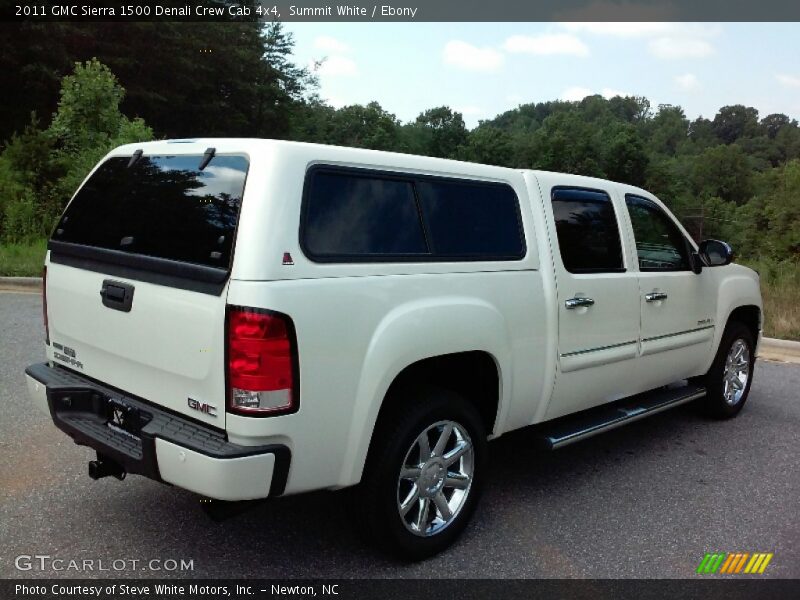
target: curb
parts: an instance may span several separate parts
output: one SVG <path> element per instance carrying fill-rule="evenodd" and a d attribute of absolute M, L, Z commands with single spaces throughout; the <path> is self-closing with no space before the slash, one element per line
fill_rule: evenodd
<path fill-rule="evenodd" d="M 19 291 L 40 292 L 42 287 L 42 277 L 4 277 L 0 277 L 0 290 L 15 291 Z"/>
<path fill-rule="evenodd" d="M 758 349 L 758 357 L 762 359 L 773 360 L 800 364 L 800 342 L 794 341 L 763 337 Z"/>

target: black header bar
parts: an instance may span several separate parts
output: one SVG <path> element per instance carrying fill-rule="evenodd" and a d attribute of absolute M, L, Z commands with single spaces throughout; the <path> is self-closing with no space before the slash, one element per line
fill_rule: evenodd
<path fill-rule="evenodd" d="M 510 22 L 519 21 L 542 22 L 568 21 L 599 22 L 789 22 L 800 21 L 800 2 L 789 0 L 370 0 L 333 1 L 317 0 L 177 0 L 84 0 L 55 2 L 51 1 L 9 0 L 0 9 L 0 21 L 11 22 L 71 21 L 75 22 L 108 21 L 233 21 L 400 22 Z"/>

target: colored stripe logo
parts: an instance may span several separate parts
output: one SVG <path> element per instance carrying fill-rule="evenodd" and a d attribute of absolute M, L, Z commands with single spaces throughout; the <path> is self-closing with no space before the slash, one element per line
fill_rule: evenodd
<path fill-rule="evenodd" d="M 762 574 L 765 570 L 775 554 L 771 553 L 727 553 L 717 552 L 715 553 L 706 553 L 695 573 L 702 574 Z"/>

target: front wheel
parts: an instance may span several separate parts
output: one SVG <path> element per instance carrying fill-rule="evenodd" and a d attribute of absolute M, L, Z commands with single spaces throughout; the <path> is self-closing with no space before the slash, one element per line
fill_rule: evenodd
<path fill-rule="evenodd" d="M 407 559 L 418 560 L 434 555 L 452 544 L 468 523 L 480 495 L 485 465 L 486 437 L 480 416 L 475 408 L 455 393 L 437 388 L 424 388 L 401 392 L 401 398 L 395 398 L 397 409 L 379 423 L 358 496 L 356 519 L 363 522 L 374 541 L 390 552 Z"/>
<path fill-rule="evenodd" d="M 707 389 L 707 395 L 702 401 L 706 412 L 712 417 L 724 419 L 736 416 L 744 406 L 750 391 L 755 362 L 755 342 L 749 328 L 738 322 L 731 322 L 723 334 L 717 354 L 711 367 L 702 381 Z"/>

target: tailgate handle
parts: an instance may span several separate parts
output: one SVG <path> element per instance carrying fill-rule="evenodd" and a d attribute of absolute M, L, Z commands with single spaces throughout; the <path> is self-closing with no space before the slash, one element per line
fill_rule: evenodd
<path fill-rule="evenodd" d="M 103 305 L 109 308 L 126 312 L 131 312 L 134 290 L 134 286 L 126 283 L 110 280 L 104 280 L 102 286 L 100 293 Z"/>

